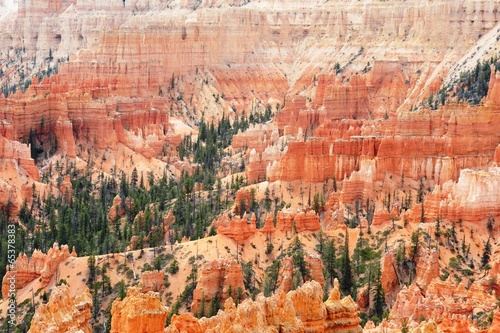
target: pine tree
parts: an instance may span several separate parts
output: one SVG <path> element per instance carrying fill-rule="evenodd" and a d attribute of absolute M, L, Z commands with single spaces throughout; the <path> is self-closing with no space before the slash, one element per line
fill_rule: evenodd
<path fill-rule="evenodd" d="M 488 264 L 490 260 L 491 254 L 491 247 L 490 238 L 488 238 L 488 240 L 486 244 L 485 245 L 483 254 L 481 258 L 481 267 L 484 269 Z"/>
<path fill-rule="evenodd" d="M 92 255 L 88 258 L 87 262 L 89 270 L 89 276 L 87 280 L 87 285 L 90 289 L 94 285 L 96 278 L 96 260 L 94 255 Z"/>
<path fill-rule="evenodd" d="M 215 316 L 220 308 L 220 301 L 217 295 L 213 295 L 211 299 L 210 306 L 210 317 Z"/>
<path fill-rule="evenodd" d="M 342 270 L 341 289 L 344 295 L 347 295 L 351 293 L 353 285 L 352 269 L 351 264 L 349 253 L 349 237 L 348 230 L 346 230 L 344 250 L 341 261 L 342 263 Z"/>
<path fill-rule="evenodd" d="M 302 283 L 302 275 L 301 275 L 299 270 L 296 270 L 292 280 L 292 283 L 291 290 L 296 290 Z"/>
<path fill-rule="evenodd" d="M 380 269 L 378 269 L 377 276 L 377 280 L 375 285 L 374 306 L 374 310 L 375 316 L 376 314 L 378 318 L 382 318 L 385 304 L 384 292 L 383 288 L 381 284 L 380 275 Z"/>
<path fill-rule="evenodd" d="M 336 277 L 335 268 L 336 270 L 336 250 L 334 241 L 333 239 L 329 241 L 328 241 L 324 249 L 324 252 L 322 257 L 324 266 L 330 281 L 330 285 L 334 286 L 333 285 L 333 282 Z"/>
<path fill-rule="evenodd" d="M 126 296 L 126 291 L 125 284 L 123 280 L 122 280 L 117 283 L 118 296 L 122 301 Z"/>
<path fill-rule="evenodd" d="M 131 185 L 132 187 L 136 187 L 137 186 L 138 176 L 138 172 L 136 167 L 134 167 L 134 168 L 131 175 Z"/>
<path fill-rule="evenodd" d="M 205 316 L 205 296 L 204 292 L 202 292 L 202 296 L 201 301 L 199 312 L 198 311 L 197 317 L 200 318 Z"/>

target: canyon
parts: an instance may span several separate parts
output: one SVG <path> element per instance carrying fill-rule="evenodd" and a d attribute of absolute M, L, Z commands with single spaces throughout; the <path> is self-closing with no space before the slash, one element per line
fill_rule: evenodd
<path fill-rule="evenodd" d="M 92 0 L 0 0 L 0 193 L 1 227 L 16 226 L 16 264 L 3 266 L 1 310 L 6 313 L 10 278 L 16 276 L 17 303 L 23 318 L 32 315 L 30 332 L 89 332 L 103 330 L 113 332 L 402 332 L 472 332 L 495 332 L 500 322 L 496 296 L 500 291 L 497 237 L 500 214 L 500 77 L 500 13 L 495 2 L 484 0 L 399 1 L 207 0 L 132 0 L 101 2 Z"/>

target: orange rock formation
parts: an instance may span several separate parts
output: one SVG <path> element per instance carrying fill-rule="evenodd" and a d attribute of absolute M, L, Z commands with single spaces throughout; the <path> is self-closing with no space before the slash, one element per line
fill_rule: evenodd
<path fill-rule="evenodd" d="M 241 266 L 233 257 L 228 257 L 205 263 L 200 272 L 200 276 L 198 280 L 197 286 L 193 293 L 193 300 L 191 306 L 191 313 L 198 313 L 201 303 L 205 302 L 205 309 L 208 309 L 210 302 L 213 297 L 218 297 L 218 298 L 222 304 L 228 297 L 237 298 L 239 288 L 241 291 L 241 295 L 244 295 L 245 287 L 243 281 L 243 275 Z"/>
<path fill-rule="evenodd" d="M 157 292 L 163 290 L 165 286 L 164 283 L 164 272 L 156 270 L 154 271 L 146 271 L 142 273 L 141 278 L 142 287 L 141 291 L 144 293 L 151 291 Z"/>
<path fill-rule="evenodd" d="M 289 257 L 285 257 L 282 262 L 282 269 L 278 278 L 279 290 L 286 293 L 292 290 L 292 284 L 294 273 L 294 267 L 293 258 Z M 308 252 L 305 256 L 306 265 L 310 272 L 311 276 L 310 280 L 313 280 L 319 283 L 323 288 L 325 281 L 323 271 L 323 265 L 320 257 L 309 253 Z"/>
<path fill-rule="evenodd" d="M 498 204 L 500 197 L 499 186 L 500 188 L 500 168 L 496 167 L 491 167 L 487 170 L 476 171 L 467 169 L 461 171 L 459 179 L 456 183 L 449 181 L 438 187 L 425 199 L 424 208 L 427 222 L 434 222 L 438 217 L 452 221 L 464 220 L 478 223 L 485 220 L 491 216 L 500 216 L 500 208 Z M 411 221 L 420 221 L 420 209 L 415 209 L 409 215 Z"/>
<path fill-rule="evenodd" d="M 474 282 L 468 290 L 464 284 L 454 285 L 450 279 L 442 281 L 438 278 L 432 281 L 424 292 L 415 282 L 409 287 L 404 287 L 398 295 L 390 314 L 390 319 L 397 322 L 401 323 L 404 318 L 416 321 L 420 318 L 432 318 L 441 326 L 445 329 L 458 325 L 463 328 L 459 332 L 467 332 L 463 329 L 472 326 L 472 314 L 479 309 L 483 311 L 487 311 L 495 309 L 496 296 L 489 294 L 478 282 Z"/>
<path fill-rule="evenodd" d="M 20 253 L 15 264 L 15 270 L 11 271 L 7 266 L 7 273 L 4 275 L 2 285 L 2 294 L 5 299 L 9 288 L 7 279 L 13 275 L 16 275 L 16 289 L 21 289 L 29 283 L 34 280 L 41 277 L 43 285 L 47 285 L 55 273 L 59 264 L 71 256 L 76 257 L 77 255 L 74 249 L 71 254 L 67 245 L 62 245 L 61 247 L 56 243 L 54 243 L 52 249 L 51 247 L 46 255 L 39 250 L 35 250 L 30 258 L 24 253 Z"/>
<path fill-rule="evenodd" d="M 242 217 L 236 216 L 231 219 L 225 215 L 221 215 L 214 223 L 217 229 L 217 233 L 228 237 L 240 243 L 259 232 L 267 235 L 277 230 L 285 232 L 293 232 L 316 231 L 320 230 L 319 216 L 313 210 L 297 212 L 290 210 L 284 210 L 277 213 L 276 224 L 275 228 L 273 222 L 271 215 L 266 216 L 264 225 L 261 229 L 257 229 L 256 222 L 256 216 L 252 212 L 250 217 L 245 213 Z"/>
<path fill-rule="evenodd" d="M 164 304 L 160 300 L 158 293 L 151 292 L 143 293 L 136 287 L 132 287 L 127 290 L 127 296 L 122 300 L 117 299 L 113 303 L 111 311 L 111 333 L 163 333 L 168 311 Z"/>
<path fill-rule="evenodd" d="M 195 332 L 271 332 L 281 330 L 287 332 L 311 332 L 362 333 L 357 306 L 349 296 L 341 300 L 337 281 L 328 300 L 323 304 L 322 297 L 322 288 L 319 283 L 312 281 L 306 283 L 297 289 L 286 294 L 282 291 L 268 298 L 261 295 L 254 301 L 246 300 L 236 307 L 232 299 L 225 300 L 224 311 L 220 311 L 216 316 L 209 318 L 196 319 L 188 314 L 173 317 L 172 323 L 165 331 L 169 333 L 179 333 L 184 331 Z"/>
<path fill-rule="evenodd" d="M 122 201 L 119 195 L 117 195 L 113 200 L 113 202 L 109 210 L 108 215 L 108 221 L 114 223 L 116 218 L 119 217 L 123 216 L 125 214 L 125 210 L 123 206 L 122 205 Z"/>
<path fill-rule="evenodd" d="M 58 333 L 92 333 L 92 328 L 89 321 L 91 317 L 92 298 L 88 290 L 77 296 L 73 297 L 70 294 L 70 290 L 67 285 L 64 284 L 51 290 L 50 298 L 47 304 L 43 304 L 37 307 L 31 323 L 31 327 L 28 333 L 45 333 L 49 332 Z"/>

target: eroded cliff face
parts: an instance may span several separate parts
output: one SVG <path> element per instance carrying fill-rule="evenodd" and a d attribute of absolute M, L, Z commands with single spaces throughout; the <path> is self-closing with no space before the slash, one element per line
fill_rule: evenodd
<path fill-rule="evenodd" d="M 327 113 L 337 108 L 324 106 L 318 110 L 305 105 L 297 106 L 299 111 L 283 109 L 276 116 L 278 126 L 288 139 L 285 148 L 278 146 L 279 139 L 273 144 L 282 153 L 274 155 L 275 160 L 269 160 L 270 147 L 250 160 L 268 162 L 265 175 L 272 181 L 280 180 L 292 181 L 301 179 L 310 182 L 321 182 L 334 177 L 338 180 L 344 179 L 354 182 L 350 177 L 354 172 L 361 171 L 365 174 L 370 175 L 373 181 L 382 181 L 392 176 L 418 180 L 424 177 L 436 184 L 443 184 L 449 180 L 457 181 L 461 171 L 465 168 L 486 167 L 495 161 L 495 154 L 500 138 L 494 128 L 499 116 L 495 90 L 497 75 L 492 73 L 489 85 L 491 89 L 482 106 L 474 107 L 461 104 L 447 104 L 434 111 L 427 109 L 411 112 L 400 108 L 397 114 L 391 114 L 387 121 L 373 121 L 370 117 L 354 117 L 362 120 L 336 119 Z M 264 174 L 255 175 L 253 169 L 246 172 L 253 179 L 262 178 Z M 366 160 L 375 162 L 372 168 L 360 168 Z M 347 199 L 351 199 L 350 194 L 346 193 Z"/>
<path fill-rule="evenodd" d="M 450 0 L 433 3 L 388 1 L 383 3 L 348 3 L 333 0 L 322 6 L 306 1 L 250 3 L 228 1 L 206 2 L 197 5 L 195 11 L 190 2 L 130 1 L 105 5 L 90 1 L 56 1 L 38 0 L 19 4 L 18 14 L 1 21 L 7 34 L 0 39 L 1 48 L 25 49 L 29 56 L 37 52 L 38 66 L 50 48 L 56 58 L 70 55 L 70 61 L 60 65 L 57 77 L 46 92 L 82 90 L 97 100 L 108 97 L 159 96 L 160 88 L 166 96 L 172 83 L 172 75 L 179 76 L 173 83 L 181 85 L 184 97 L 192 96 L 189 106 L 219 114 L 233 106 L 241 111 L 255 101 L 282 103 L 286 91 L 290 90 L 292 98 L 287 98 L 285 109 L 279 113 L 278 124 L 286 124 L 294 134 L 300 126 L 305 131 L 310 123 L 322 123 L 325 119 L 369 118 L 370 114 L 380 117 L 404 104 L 409 106 L 428 92 L 450 67 L 476 43 L 479 34 L 485 34 L 497 24 L 498 14 L 492 4 L 485 0 L 459 3 Z M 213 93 L 225 95 L 219 107 L 208 99 Z M 208 80 L 206 85 L 193 82 L 195 78 Z M 288 106 L 296 97 L 304 102 Z M 399 44 L 406 46 L 403 54 L 398 48 Z M 327 59 L 336 58 L 339 67 Z M 340 75 L 330 74 L 336 67 Z M 141 26 L 146 16 L 148 27 Z M 429 33 L 434 29 L 447 33 Z M 28 66 L 26 72 L 36 69 Z M 316 112 L 307 113 L 309 107 Z M 51 117 L 55 123 L 59 117 Z"/>
<path fill-rule="evenodd" d="M 176 148 L 183 135 L 193 132 L 199 118 L 217 122 L 223 115 L 232 120 L 268 106 L 276 114 L 273 122 L 252 126 L 234 137 L 230 152 L 242 152 L 248 184 L 265 180 L 291 189 L 288 198 L 293 207 L 278 212 L 275 226 L 269 213 L 262 229 L 257 229 L 257 216 L 243 213 L 240 200 L 244 199 L 248 208 L 249 192 L 239 191 L 233 213 L 222 215 L 214 222 L 218 232 L 241 244 L 251 237 L 283 233 L 340 230 L 355 203 L 375 201 L 374 220 L 362 219 L 360 230 L 372 224 L 380 227 L 391 221 L 432 222 L 439 216 L 450 221 L 460 219 L 480 225 L 490 216 L 498 216 L 498 170 L 490 165 L 500 162 L 500 135 L 496 126 L 500 121 L 500 75 L 492 69 L 488 95 L 478 107 L 451 100 L 431 111 L 424 102 L 463 70 L 490 55 L 500 46 L 497 36 L 499 15 L 495 2 L 484 0 L 396 1 L 253 1 L 227 0 L 187 1 L 133 0 L 108 2 L 89 0 L 36 0 L 1 3 L 0 46 L 1 84 L 7 97 L 0 97 L 0 164 L 3 176 L 0 185 L 0 208 L 7 208 L 12 219 L 25 199 L 32 198 L 34 190 L 55 188 L 51 183 L 44 186 L 26 139 L 37 130 L 31 143 L 85 168 L 86 161 L 94 161 L 94 168 L 109 175 L 130 174 L 133 167 L 157 175 L 194 171 L 192 164 L 179 160 Z M 283 293 L 267 300 L 247 301 L 237 308 L 228 301 L 225 312 L 213 318 L 198 321 L 185 315 L 174 317 L 170 330 L 229 331 L 232 325 L 248 330 L 333 331 L 359 332 L 359 320 L 351 300 L 341 301 L 337 291 L 324 306 L 318 298 L 322 289 L 310 284 L 287 296 Z M 421 251 L 416 257 L 416 283 L 397 295 L 402 284 L 392 266 L 396 254 L 387 252 L 382 259 L 383 283 L 390 304 L 395 302 L 393 329 L 397 329 L 400 317 L 425 315 L 436 319 L 411 328 L 419 332 L 440 330 L 436 326 L 458 330 L 471 324 L 468 317 L 474 306 L 484 302 L 489 310 L 490 297 L 473 289 L 465 309 L 452 307 L 466 292 L 450 283 L 436 287 L 440 266 L 438 253 Z M 114 332 L 140 331 L 143 324 L 152 332 L 161 331 L 167 311 L 154 296 L 132 292 L 128 298 L 114 306 Z M 225 300 L 229 284 L 234 294 L 241 283 L 239 265 L 212 263 L 203 274 L 191 308 L 198 309 L 200 300 L 216 294 Z M 67 253 L 57 254 L 55 250 L 48 254 L 35 253 L 30 261 L 23 255 L 19 257 L 19 289 L 40 276 L 46 285 Z M 316 213 L 295 198 L 292 183 L 329 186 L 333 179 L 340 188 L 330 191 L 325 215 Z M 380 205 L 388 192 L 399 198 L 415 192 L 424 177 L 424 187 L 432 190 L 421 205 L 412 204 L 403 211 L 401 201 Z M 108 213 L 109 222 L 118 221 L 130 204 L 117 197 Z M 161 272 L 143 274 L 143 290 L 155 290 L 163 283 Z M 323 276 L 318 257 L 309 257 L 315 280 Z M 62 197 L 73 191 L 69 178 L 57 186 Z M 167 232 L 173 222 L 171 216 L 164 219 L 163 229 Z M 435 288 L 450 291 L 441 295 Z M 245 316 L 254 313 L 255 322 Z M 291 287 L 282 283 L 285 292 Z M 290 274 L 281 277 L 288 282 Z"/>
<path fill-rule="evenodd" d="M 89 321 L 91 317 L 92 298 L 88 290 L 77 296 L 72 297 L 68 286 L 64 284 L 51 290 L 50 297 L 47 304 L 43 304 L 37 307 L 31 323 L 30 333 L 42 333 L 46 332 L 63 333 L 79 333 L 77 332 L 89 333 L 93 331 Z"/>
<path fill-rule="evenodd" d="M 252 236 L 258 233 L 266 235 L 270 235 L 277 231 L 281 231 L 286 233 L 299 232 L 316 231 L 320 230 L 320 224 L 319 217 L 313 210 L 297 212 L 292 210 L 283 210 L 278 213 L 276 219 L 276 226 L 274 226 L 273 219 L 270 213 L 265 219 L 265 223 L 262 228 L 257 229 L 255 213 L 249 217 L 246 213 L 241 217 L 237 216 L 230 218 L 225 215 L 221 215 L 214 223 L 218 234 L 224 235 L 240 243 Z"/>
<path fill-rule="evenodd" d="M 59 153 L 72 158 L 79 156 L 87 160 L 86 150 L 97 151 L 97 167 L 112 175 L 115 166 L 129 174 L 134 164 L 119 156 L 139 155 L 144 170 L 160 174 L 167 164 L 172 174 L 189 167 L 176 160 L 175 147 L 184 133 L 170 124 L 178 118 L 194 126 L 194 119 L 220 119 L 224 113 L 229 119 L 268 104 L 277 112 L 275 125 L 266 125 L 235 137 L 233 147 L 240 149 L 253 138 L 247 152 L 249 164 L 245 172 L 250 183 L 267 178 L 271 180 L 321 182 L 333 177 L 340 181 L 359 170 L 363 160 L 376 160 L 375 180 L 401 175 L 416 180 L 423 177 L 441 184 L 450 179 L 457 180 L 461 169 L 490 163 L 500 140 L 490 129 L 495 120 L 494 97 L 478 111 L 460 106 L 450 106 L 436 112 L 407 112 L 437 90 L 446 76 L 467 67 L 474 57 L 465 58 L 482 35 L 480 53 L 483 57 L 498 42 L 492 37 L 499 15 L 492 3 L 484 0 L 427 2 L 415 1 L 406 2 L 392 1 L 363 3 L 334 1 L 323 4 L 307 1 L 275 1 L 260 3 L 240 1 L 131 1 L 102 4 L 95 1 L 38 0 L 3 6 L 8 14 L 0 22 L 4 35 L 0 37 L 0 49 L 13 49 L 2 56 L 3 83 L 33 81 L 24 93 L 18 92 L 0 101 L 4 114 L 2 136 L 13 142 L 28 137 L 31 129 L 37 129 L 39 143 L 54 135 L 57 139 Z M 18 183 L 38 181 L 35 169 L 28 155 L 20 159 L 14 170 L 28 175 Z M 26 198 L 13 181 L 5 183 L 5 205 L 10 197 L 18 205 Z M 473 133 L 465 125 L 476 124 Z"/>
<path fill-rule="evenodd" d="M 433 191 L 424 202 L 424 210 L 429 221 L 435 221 L 438 217 L 452 221 L 464 220 L 479 223 L 486 220 L 490 217 L 500 216 L 500 208 L 498 204 L 500 195 L 499 189 L 500 175 L 500 168 L 496 167 L 491 167 L 486 170 L 476 171 L 468 169 L 462 170 L 459 178 L 457 182 L 447 182 L 441 186 L 437 187 Z M 415 220 L 418 212 L 412 212 L 408 215 Z"/>

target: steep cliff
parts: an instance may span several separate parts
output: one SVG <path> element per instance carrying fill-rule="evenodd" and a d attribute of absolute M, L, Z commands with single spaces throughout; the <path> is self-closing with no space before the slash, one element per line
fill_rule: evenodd
<path fill-rule="evenodd" d="M 464 220 L 479 223 L 491 216 L 500 216 L 500 208 L 498 204 L 500 196 L 499 188 L 500 176 L 500 168 L 496 167 L 491 167 L 487 170 L 476 171 L 468 169 L 462 170 L 459 178 L 457 182 L 447 182 L 441 186 L 435 188 L 425 201 L 424 208 L 426 212 L 426 216 L 430 221 L 434 221 L 438 216 L 453 221 Z M 415 220 L 417 215 L 416 212 L 410 216 Z"/>

